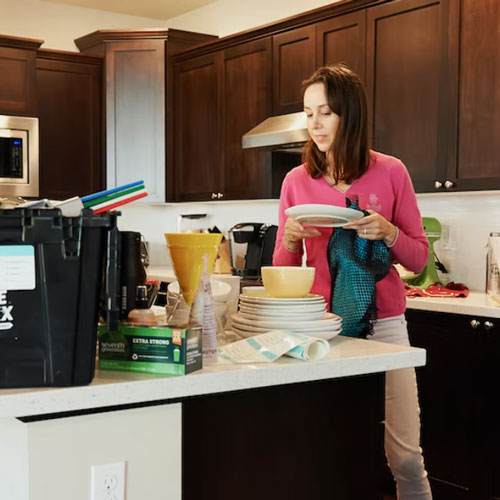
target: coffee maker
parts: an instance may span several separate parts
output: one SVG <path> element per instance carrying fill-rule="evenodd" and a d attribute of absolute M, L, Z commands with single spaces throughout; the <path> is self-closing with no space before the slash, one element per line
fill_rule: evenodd
<path fill-rule="evenodd" d="M 239 223 L 229 229 L 228 234 L 232 272 L 242 278 L 241 286 L 254 285 L 261 285 L 261 274 L 260 270 L 262 266 L 268 266 L 272 265 L 272 257 L 274 250 L 277 230 L 277 226 L 263 223 L 248 223 Z"/>

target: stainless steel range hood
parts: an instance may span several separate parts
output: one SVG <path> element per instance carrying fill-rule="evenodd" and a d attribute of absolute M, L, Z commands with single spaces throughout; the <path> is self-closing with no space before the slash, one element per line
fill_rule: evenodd
<path fill-rule="evenodd" d="M 274 147 L 272 149 L 293 150 L 304 144 L 310 138 L 306 124 L 306 116 L 304 112 L 298 112 L 289 114 L 269 117 L 265 120 L 242 136 L 242 149 L 262 147 Z"/>

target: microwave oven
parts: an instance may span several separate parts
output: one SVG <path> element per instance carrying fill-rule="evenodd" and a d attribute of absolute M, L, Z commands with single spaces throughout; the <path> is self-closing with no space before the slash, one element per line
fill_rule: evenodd
<path fill-rule="evenodd" d="M 38 118 L 0 115 L 0 197 L 39 197 L 39 131 Z"/>

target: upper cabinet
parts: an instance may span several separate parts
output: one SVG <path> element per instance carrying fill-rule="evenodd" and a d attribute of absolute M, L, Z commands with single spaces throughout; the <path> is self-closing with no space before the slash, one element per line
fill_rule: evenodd
<path fill-rule="evenodd" d="M 292 30 L 273 36 L 273 115 L 296 112 L 303 109 L 301 83 L 311 75 L 316 68 L 316 59 L 315 55 L 316 45 L 316 34 L 314 25 Z"/>
<path fill-rule="evenodd" d="M 450 125 L 450 111 L 447 105 L 447 93 L 452 82 L 448 54 L 454 35 L 449 26 L 449 0 L 407 0 L 392 2 L 368 9 L 367 24 L 366 85 L 372 120 L 371 132 L 374 149 L 396 156 L 406 164 L 416 189 L 420 191 L 434 190 L 435 182 L 446 183 L 447 136 Z"/>
<path fill-rule="evenodd" d="M 447 164 L 447 174 L 459 190 L 500 189 L 500 15 L 500 2 L 496 0 L 455 0 L 450 22 L 459 33 L 450 51 L 452 66 L 451 72 L 453 84 L 450 97 L 453 120 L 449 129 L 450 152 Z"/>
<path fill-rule="evenodd" d="M 225 199 L 269 198 L 271 194 L 270 159 L 269 153 L 261 149 L 242 149 L 242 135 L 271 115 L 271 41 L 268 37 L 227 49 L 223 53 L 223 87 L 221 92 L 223 107 L 223 169 L 224 173 L 223 194 Z"/>
<path fill-rule="evenodd" d="M 366 9 L 355 12 L 334 17 L 325 21 L 317 23 L 316 28 L 316 50 L 317 66 L 328 65 L 339 63 L 344 63 L 359 75 L 363 81 L 365 78 L 365 54 L 366 32 Z"/>
<path fill-rule="evenodd" d="M 44 41 L 12 37 L 0 36 L 0 114 L 6 114 L 36 116 L 37 111 L 36 90 L 36 51 Z"/>
<path fill-rule="evenodd" d="M 223 173 L 220 135 L 222 128 L 221 95 L 220 97 L 222 61 L 222 53 L 214 53 L 195 58 L 175 66 L 174 77 L 174 168 L 175 201 L 187 201 L 217 199 L 222 197 Z"/>
<path fill-rule="evenodd" d="M 196 57 L 175 64 L 174 77 L 174 94 L 175 104 L 174 119 L 175 155 L 174 168 L 175 200 L 182 201 L 261 198 L 270 197 L 271 184 L 270 175 L 270 154 L 262 150 L 243 150 L 241 144 L 242 135 L 268 117 L 271 113 L 271 39 L 265 38 Z"/>
<path fill-rule="evenodd" d="M 176 30 L 145 30 L 135 31 L 101 30 L 75 40 L 80 51 L 87 54 L 98 55 L 104 58 L 104 78 L 106 149 L 106 167 L 107 187 L 113 187 L 137 180 L 144 180 L 149 196 L 145 198 L 145 202 L 160 202 L 166 200 L 166 192 L 173 193 L 173 186 L 167 185 L 166 157 L 169 153 L 167 138 L 172 137 L 165 128 L 170 119 L 165 111 L 174 107 L 169 100 L 169 83 L 173 81 L 171 73 L 171 55 L 179 50 L 211 40 L 217 37 Z"/>
<path fill-rule="evenodd" d="M 40 198 L 65 199 L 76 195 L 81 196 L 104 189 L 104 164 L 102 151 L 102 58 L 57 51 L 40 50 L 37 55 L 36 65 L 38 112 L 40 132 Z"/>

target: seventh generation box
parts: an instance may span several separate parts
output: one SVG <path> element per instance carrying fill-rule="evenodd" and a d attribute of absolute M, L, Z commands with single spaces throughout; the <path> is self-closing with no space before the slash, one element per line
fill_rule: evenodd
<path fill-rule="evenodd" d="M 121 324 L 116 332 L 107 332 L 105 326 L 99 327 L 99 369 L 130 371 L 146 373 L 177 375 L 184 375 L 202 368 L 202 333 L 200 327 L 184 326 L 154 326 L 150 327 L 134 325 Z"/>

